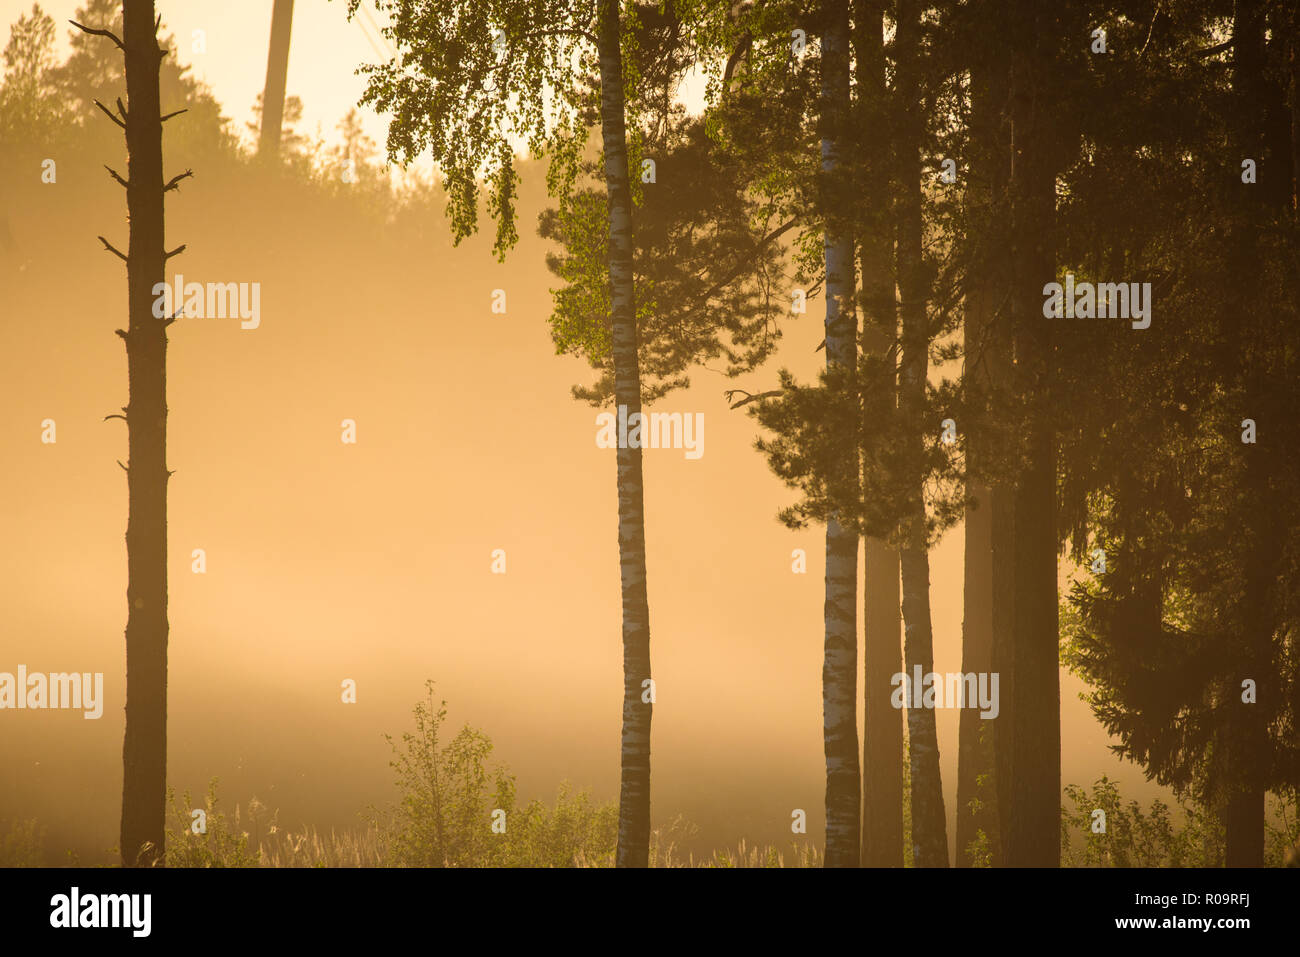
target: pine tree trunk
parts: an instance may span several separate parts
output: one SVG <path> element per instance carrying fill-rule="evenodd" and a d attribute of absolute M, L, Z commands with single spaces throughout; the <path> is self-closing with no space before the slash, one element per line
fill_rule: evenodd
<path fill-rule="evenodd" d="M 123 334 L 128 357 L 129 401 L 126 412 L 129 433 L 127 550 L 128 554 L 128 603 L 123 797 L 120 842 L 123 865 L 160 865 L 163 856 L 166 777 L 167 590 L 166 321 L 153 316 L 154 284 L 164 282 L 164 210 L 159 73 L 162 54 L 156 39 L 154 0 L 124 0 L 124 32 L 127 109 L 129 248 L 128 257 L 129 329 Z"/>
<path fill-rule="evenodd" d="M 646 574 L 642 457 L 640 448 L 618 448 L 617 453 L 619 516 L 618 525 L 623 617 L 624 685 L 619 823 L 616 865 L 622 867 L 648 866 L 650 822 L 650 731 L 651 727 L 649 622 Z M 626 408 L 628 419 L 641 411 L 637 331 L 634 304 L 632 214 L 625 127 L 625 109 L 618 0 L 600 0 L 598 34 L 604 164 L 610 219 L 610 275 L 612 295 L 612 344 L 616 403 Z"/>
<path fill-rule="evenodd" d="M 892 680 L 902 667 L 900 640 L 900 573 L 897 549 L 880 538 L 865 537 L 863 609 L 864 637 L 864 732 L 862 748 L 863 811 L 861 865 L 873 867 L 903 867 L 903 714 L 891 704 Z M 853 37 L 860 120 L 859 138 L 865 161 L 864 206 L 871 217 L 858 238 L 864 320 L 862 326 L 863 355 L 888 356 L 897 334 L 897 312 L 893 266 L 892 217 L 888 214 L 890 153 L 885 121 L 887 100 L 883 38 L 883 0 L 855 0 Z M 878 411 L 864 392 L 864 433 L 879 422 Z M 896 401 L 895 376 L 878 386 L 891 408 Z"/>
<path fill-rule="evenodd" d="M 1288 36 L 1289 54 L 1289 77 L 1291 110 L 1290 117 L 1291 158 L 1292 162 L 1290 199 L 1292 215 L 1300 220 L 1300 7 L 1293 6 L 1290 12 L 1290 20 Z"/>
<path fill-rule="evenodd" d="M 897 269 L 901 294 L 902 344 L 898 406 L 905 422 L 913 429 L 910 460 L 920 468 L 923 451 L 923 422 L 928 364 L 927 283 L 924 277 L 920 146 L 923 128 L 919 99 L 919 49 L 920 9 L 914 0 L 900 0 L 896 39 L 897 51 L 897 91 L 900 105 L 897 143 L 898 201 Z M 946 867 L 949 863 L 946 820 L 942 790 L 935 713 L 933 707 L 914 707 L 909 695 L 907 719 L 911 779 L 912 835 L 916 867 Z M 928 538 L 922 475 L 918 474 L 903 523 L 900 557 L 903 617 L 905 625 L 905 671 L 910 687 L 918 665 L 923 675 L 933 670 L 932 629 L 929 596 Z"/>
<path fill-rule="evenodd" d="M 992 493 L 988 486 L 971 480 L 966 488 L 974 503 L 965 509 L 962 672 L 980 674 L 992 671 Z M 967 706 L 960 711 L 959 722 L 956 845 L 957 866 L 968 866 L 967 850 L 982 831 L 992 846 L 996 838 L 996 803 L 990 799 L 993 752 L 992 729 L 978 709 Z M 968 457 L 973 453 L 968 432 Z"/>
<path fill-rule="evenodd" d="M 1043 38 L 1056 30 L 1050 14 L 1033 3 L 1017 11 L 1009 28 L 1012 86 L 1010 104 L 1012 127 L 1012 248 L 1015 272 L 1011 299 L 1017 363 L 1017 387 L 1032 403 L 1025 434 L 1028 460 L 1014 495 L 1014 566 L 1015 606 L 1012 612 L 1014 692 L 1010 794 L 1011 804 L 1004 817 L 1009 827 L 1003 835 L 1005 863 L 1010 866 L 1059 866 L 1060 762 L 1059 641 L 1055 488 L 1055 440 L 1050 414 L 1052 325 L 1043 319 L 1041 289 L 1056 273 L 1052 238 L 1056 178 L 1046 151 L 1053 144 L 1046 84 L 1051 70 Z"/>
<path fill-rule="evenodd" d="M 851 867 L 859 865 L 861 785 L 857 733 L 857 650 L 856 605 L 858 534 L 834 519 L 827 524 L 824 615 L 825 633 L 823 679 L 824 747 L 827 774 L 825 867 Z M 828 371 L 844 377 L 839 384 L 832 382 L 831 388 L 849 388 L 856 365 L 856 321 L 854 309 L 854 265 L 852 236 L 843 223 L 836 223 L 828 208 L 824 242 L 826 274 L 826 351 Z M 829 0 L 823 42 L 822 75 L 822 172 L 832 182 L 843 162 L 843 141 L 849 116 L 849 35 L 848 0 Z M 853 473 L 858 471 L 856 434 L 845 443 Z"/>
<path fill-rule="evenodd" d="M 1270 443 L 1266 437 L 1254 445 L 1243 444 L 1245 521 L 1243 592 L 1238 617 L 1243 634 L 1227 676 L 1226 698 L 1228 727 L 1225 815 L 1225 862 L 1228 867 L 1263 866 L 1264 856 L 1267 733 L 1262 714 L 1276 704 L 1277 684 L 1272 673 L 1272 584 L 1281 547 L 1269 495 Z M 1237 111 L 1236 152 L 1265 166 L 1265 10 L 1259 0 L 1238 0 L 1235 11 L 1233 83 Z M 1234 239 L 1234 270 L 1252 313 L 1265 311 L 1254 299 L 1260 282 L 1257 238 L 1260 223 L 1266 219 L 1265 200 L 1279 191 L 1261 192 L 1262 185 L 1246 187 L 1240 201 L 1244 224 Z M 1265 339 L 1254 323 L 1237 337 L 1240 344 L 1239 366 L 1244 377 L 1246 414 L 1260 422 L 1278 421 L 1263 369 L 1255 365 L 1269 353 Z M 1256 703 L 1242 702 L 1242 680 L 1249 678 L 1256 682 Z"/>
<path fill-rule="evenodd" d="M 981 61 L 971 71 L 971 161 L 967 189 L 979 228 L 971 237 L 975 250 L 968 268 L 966 301 L 963 379 L 972 403 L 984 417 L 992 417 L 990 388 L 1007 381 L 1010 374 L 1004 331 L 1006 318 L 999 319 L 997 305 L 1007 281 L 1004 244 L 1006 168 L 999 130 L 999 107 L 1005 95 L 1004 68 Z M 968 493 L 975 503 L 965 509 L 962 673 L 997 672 L 994 660 L 995 618 L 1005 618 L 1007 611 L 1000 605 L 1010 597 L 1011 562 L 995 560 L 995 545 L 1009 545 L 1007 492 L 990 486 L 980 478 L 987 470 L 986 436 L 978 424 L 968 424 L 965 431 L 967 468 L 975 477 L 968 480 Z M 960 713 L 956 828 L 957 866 L 969 865 L 968 849 L 982 831 L 992 866 L 999 866 L 1001 856 L 995 764 L 996 732 L 1006 715 L 984 720 L 977 709 L 967 708 Z M 1006 696 L 1006 686 L 999 674 L 999 704 Z"/>
<path fill-rule="evenodd" d="M 1014 765 L 1014 739 L 1016 704 L 1014 629 L 1016 600 L 1015 587 L 1015 502 L 1013 490 L 1006 487 L 993 496 L 991 504 L 992 519 L 990 536 L 992 571 L 991 586 L 992 655 L 991 668 L 999 677 L 999 717 L 989 722 L 992 727 L 993 762 L 993 796 L 996 806 L 995 816 L 996 840 L 991 842 L 992 861 L 998 866 L 1006 866 L 1007 836 L 1010 832 L 1013 803 Z"/>
<path fill-rule="evenodd" d="M 259 157 L 274 159 L 279 157 L 287 80 L 287 74 L 293 13 L 293 0 L 274 0 L 265 85 L 262 102 L 262 118 L 259 148 Z"/>

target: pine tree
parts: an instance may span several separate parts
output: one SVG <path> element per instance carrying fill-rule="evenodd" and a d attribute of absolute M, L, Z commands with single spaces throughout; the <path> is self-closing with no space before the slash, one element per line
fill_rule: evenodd
<path fill-rule="evenodd" d="M 155 866 L 163 861 L 167 741 L 167 486 L 170 473 L 166 465 L 166 328 L 174 319 L 155 310 L 155 284 L 164 283 L 164 263 L 185 247 L 167 251 L 164 245 L 164 195 L 191 174 L 188 170 L 163 184 L 162 125 L 167 118 L 160 112 L 159 71 L 165 52 L 158 44 L 154 0 L 124 0 L 121 38 L 108 28 L 74 24 L 86 33 L 109 38 L 124 54 L 128 104 L 117 101 L 116 114 L 101 103 L 96 104 L 126 135 L 129 174 L 125 180 L 110 169 L 111 176 L 126 189 L 130 234 L 128 252 L 124 255 L 101 236 L 104 247 L 127 263 L 129 328 L 116 331 L 126 344 L 130 395 L 124 414 L 129 433 L 128 485 L 129 513 L 127 529 L 128 587 L 126 727 L 123 752 L 124 772 L 120 849 L 124 866 Z"/>

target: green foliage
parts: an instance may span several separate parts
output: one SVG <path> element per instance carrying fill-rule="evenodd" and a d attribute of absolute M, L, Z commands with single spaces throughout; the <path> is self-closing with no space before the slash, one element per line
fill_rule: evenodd
<path fill-rule="evenodd" d="M 969 866 L 980 868 L 992 867 L 993 848 L 990 837 L 983 827 L 976 829 L 975 837 L 970 841 L 964 850 Z M 996 811 L 993 777 L 992 771 L 976 775 L 976 793 L 969 803 L 969 813 L 977 818 L 986 807 L 991 807 Z M 958 848 L 958 852 L 963 854 L 963 849 Z M 980 728 L 982 737 L 985 729 Z"/>
<path fill-rule="evenodd" d="M 1115 782 L 1104 776 L 1089 789 L 1068 784 L 1063 791 L 1074 807 L 1062 806 L 1061 831 L 1061 866 L 1086 867 L 1213 867 L 1222 865 L 1223 829 L 1214 817 L 1196 805 L 1178 802 L 1183 820 L 1181 826 L 1175 821 L 1169 806 L 1159 799 L 1154 800 L 1149 811 L 1144 811 L 1137 801 L 1123 801 Z M 1093 812 L 1099 809 L 1105 812 L 1105 833 L 1093 833 Z"/>
<path fill-rule="evenodd" d="M 785 300 L 772 289 L 781 274 L 779 239 L 789 228 L 774 224 L 745 191 L 746 177 L 734 158 L 716 149 L 698 119 L 669 116 L 645 132 L 641 142 L 655 161 L 656 182 L 642 185 L 635 165 L 632 179 L 641 185 L 644 202 L 633 215 L 633 262 L 642 399 L 649 403 L 690 382 L 684 372 L 694 363 L 723 363 L 719 370 L 730 377 L 755 368 L 773 352 L 780 334 L 775 322 Z M 574 395 L 599 407 L 613 397 L 612 331 L 608 268 L 609 225 L 606 198 L 598 162 L 584 161 L 579 168 L 590 185 L 563 197 L 540 217 L 539 233 L 562 247 L 547 257 L 548 268 L 565 283 L 552 291 L 555 304 L 550 323 L 557 352 L 583 356 L 602 375 L 594 386 L 574 388 Z"/>
<path fill-rule="evenodd" d="M 1300 777 L 1296 575 L 1296 446 L 1300 393 L 1294 388 L 1300 251 L 1292 206 L 1290 125 L 1277 108 L 1290 95 L 1287 69 L 1297 25 L 1293 8 L 1225 6 L 1186 5 L 1144 24 L 1142 17 L 1116 18 L 1107 37 L 1112 54 L 1069 76 L 1067 94 L 1079 108 L 1059 111 L 1078 124 L 1063 150 L 1058 204 L 1061 270 L 1090 281 L 1149 280 L 1157 304 L 1150 329 L 1101 335 L 1089 320 L 1060 326 L 1057 412 L 1061 524 L 1078 562 L 1097 546 L 1106 552 L 1107 571 L 1074 584 L 1063 658 L 1093 687 L 1087 698 L 1095 715 L 1119 742 L 1115 752 L 1140 764 L 1153 778 L 1208 806 L 1220 806 L 1231 794 L 1292 787 Z M 1270 440 L 1243 444 L 1240 423 L 1246 417 L 1271 424 Z M 1241 180 L 1240 157 L 1284 173 L 1248 185 Z M 1255 703 L 1240 700 L 1245 677 L 1258 684 Z M 1081 403 L 1103 382 L 1111 399 Z"/>
<path fill-rule="evenodd" d="M 585 79 L 594 67 L 594 6 L 552 0 L 377 0 L 376 7 L 385 21 L 382 32 L 398 51 L 398 58 L 387 63 L 363 65 L 359 72 L 368 79 L 362 102 L 391 117 L 386 151 L 390 162 L 405 164 L 429 153 L 445 178 L 449 219 L 457 243 L 477 230 L 481 184 L 486 184 L 488 209 L 497 226 L 494 248 L 501 259 L 518 239 L 515 203 L 518 179 L 514 165 L 515 143 L 526 145 L 534 154 L 559 153 L 561 169 L 571 169 L 585 133 L 577 115 L 584 105 Z M 348 0 L 348 17 L 355 15 L 360 0 Z"/>
<path fill-rule="evenodd" d="M 55 89 L 54 22 L 36 3 L 29 14 L 18 18 L 13 25 L 9 40 L 4 49 L 4 85 L 0 89 L 0 142 L 11 142 L 46 139 L 46 129 L 61 120 L 65 110 L 62 100 Z"/>
<path fill-rule="evenodd" d="M 977 868 L 992 868 L 992 847 L 988 836 L 984 829 L 978 828 L 975 837 L 966 845 L 965 852 L 969 866 Z"/>
<path fill-rule="evenodd" d="M 283 210 L 306 188 L 315 204 L 324 198 L 348 205 L 344 217 L 391 219 L 401 214 L 403 206 L 431 206 L 435 198 L 429 185 L 413 175 L 402 189 L 394 188 L 354 109 L 337 124 L 342 143 L 331 147 L 296 130 L 304 108 L 297 96 L 286 99 L 280 165 L 273 169 L 257 162 L 208 88 L 196 79 L 181 58 L 186 49 L 168 34 L 165 21 L 160 29 L 160 44 L 168 53 L 160 67 L 160 98 L 165 112 L 184 111 L 164 125 L 164 148 L 168 169 L 194 168 L 197 179 L 223 190 L 227 208 L 232 197 L 252 197 L 252 208 L 282 207 L 267 216 L 272 223 L 296 216 Z M 126 96 L 123 56 L 112 42 L 67 26 L 70 53 L 60 64 L 55 45 L 57 23 L 37 6 L 14 23 L 5 50 L 5 74 L 0 90 L 0 160 L 6 168 L 20 168 L 51 156 L 59 157 L 59 185 L 90 181 L 105 198 L 121 201 L 109 188 L 113 184 L 101 167 L 104 162 L 124 173 L 125 144 L 120 130 L 95 107 L 96 99 L 113 110 L 116 98 Z M 76 21 L 121 32 L 121 0 L 91 0 L 77 9 Z M 352 183 L 342 181 L 344 164 L 354 162 Z M 7 210 L 24 209 L 21 196 Z M 248 125 L 255 142 L 259 122 Z M 260 118 L 260 93 L 253 112 Z"/>
<path fill-rule="evenodd" d="M 617 809 L 613 804 L 596 805 L 585 792 L 573 793 L 563 785 L 552 808 L 537 800 L 518 807 L 514 779 L 504 768 L 487 766 L 493 744 L 483 732 L 466 726 L 444 744 L 443 727 L 447 714 L 445 701 L 434 705 L 433 681 L 427 682 L 428 700 L 413 708 L 415 731 L 402 733 L 400 745 L 391 739 L 400 803 L 381 824 L 391 836 L 392 864 L 441 867 L 525 866 L 538 867 L 572 867 L 578 859 L 592 864 L 612 860 L 617 830 Z M 494 832 L 493 822 L 504 811 L 504 833 Z"/>
<path fill-rule="evenodd" d="M 174 789 L 168 788 L 167 801 L 172 813 L 166 835 L 166 867 L 200 867 L 223 868 L 254 867 L 259 865 L 259 844 L 262 834 L 275 834 L 276 827 L 273 814 L 268 820 L 264 806 L 254 798 L 245 813 L 236 804 L 233 819 L 218 809 L 217 778 L 209 781 L 202 808 L 206 815 L 206 833 L 196 834 L 193 830 L 194 801 L 189 791 L 185 791 L 181 801 L 177 801 Z"/>
<path fill-rule="evenodd" d="M 477 231 L 481 191 L 497 228 L 494 249 L 500 259 L 516 242 L 517 148 L 548 157 L 547 187 L 559 205 L 543 214 L 539 231 L 564 247 L 547 262 L 564 284 L 553 291 L 552 335 L 558 353 L 584 356 L 601 374 L 595 386 L 575 388 L 575 396 L 599 406 L 608 402 L 614 392 L 607 211 L 602 154 L 588 148 L 591 129 L 602 117 L 595 54 L 595 7 L 547 0 L 460 0 L 456 3 L 379 0 L 391 21 L 383 31 L 399 52 L 397 60 L 362 67 L 368 85 L 362 102 L 390 116 L 387 158 L 402 165 L 429 153 L 444 179 L 453 238 L 458 242 Z M 775 346 L 774 308 L 761 279 L 771 274 L 779 250 L 731 158 L 714 149 L 701 123 L 686 121 L 673 96 L 682 77 L 696 62 L 688 25 L 673 3 L 627 3 L 621 13 L 624 115 L 633 200 L 634 280 L 643 402 L 688 384 L 684 371 L 690 363 L 723 360 L 729 375 L 755 367 Z M 657 163 L 656 183 L 641 182 L 641 158 Z M 349 0 L 349 17 L 357 11 L 357 0 Z"/>
<path fill-rule="evenodd" d="M 880 62 L 879 93 L 866 80 L 860 59 L 846 115 L 821 89 L 820 16 L 818 8 L 790 1 L 726 6 L 691 3 L 691 14 L 701 45 L 712 54 L 706 127 L 744 180 L 755 206 L 777 222 L 791 222 L 794 281 L 811 296 L 824 283 L 824 238 L 828 231 L 853 237 L 861 250 L 882 242 L 892 250 L 895 225 L 887 196 L 918 185 L 898 182 L 892 155 L 900 105 L 885 90 L 885 62 Z M 957 387 L 943 383 L 925 388 L 924 400 L 902 408 L 895 402 L 898 352 L 893 273 L 887 275 L 867 277 L 888 289 L 888 302 L 868 301 L 865 281 L 859 301 L 871 322 L 862 322 L 864 353 L 854 367 L 820 375 L 815 383 L 802 385 L 784 368 L 778 372 L 779 388 L 759 394 L 748 410 L 764 431 L 757 444 L 773 472 L 800 495 L 778 518 L 793 529 L 835 518 L 867 535 L 896 541 L 919 534 L 931 542 L 960 519 L 966 502 L 960 448 L 940 443 L 937 423 L 954 414 L 964 435 L 974 422 Z M 958 323 L 963 260 L 958 256 L 962 227 L 951 197 L 960 191 L 923 187 L 923 255 L 929 335 L 926 345 L 938 360 L 956 358 L 953 347 L 937 345 Z M 953 103 L 946 73 L 929 77 L 924 97 L 943 106 L 925 111 L 932 119 L 922 148 L 962 115 L 961 103 Z M 927 508 L 922 529 L 901 527 L 919 488 Z M 822 155 L 822 139 L 833 136 L 842 147 L 833 164 Z M 856 46 L 879 19 L 853 25 Z M 792 35 L 803 32 L 807 45 L 802 55 L 793 52 Z M 782 306 L 789 310 L 789 283 Z"/>
<path fill-rule="evenodd" d="M 1269 866 L 1300 867 L 1300 793 L 1294 788 L 1282 787 L 1278 792 L 1269 795 L 1270 812 L 1266 816 L 1266 834 L 1265 863 Z"/>
<path fill-rule="evenodd" d="M 394 863 L 421 866 L 465 866 L 490 861 L 501 849 L 490 829 L 492 810 L 501 809 L 508 813 L 514 808 L 515 792 L 513 779 L 500 768 L 490 769 L 484 764 L 493 747 L 485 734 L 466 726 L 445 745 L 440 740 L 446 713 L 445 701 L 435 707 L 433 700 L 433 682 L 427 684 L 429 700 L 414 707 L 415 732 L 403 732 L 400 747 L 389 737 L 401 800 L 395 816 Z"/>

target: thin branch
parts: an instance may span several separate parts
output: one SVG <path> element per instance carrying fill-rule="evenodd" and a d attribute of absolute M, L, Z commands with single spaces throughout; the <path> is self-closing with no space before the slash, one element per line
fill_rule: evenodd
<path fill-rule="evenodd" d="M 160 122 L 165 122 L 170 119 L 183 113 L 188 112 L 188 107 L 165 115 L 160 118 Z"/>
<path fill-rule="evenodd" d="M 107 29 L 97 29 L 88 27 L 73 20 L 68 20 L 71 24 L 88 34 L 102 36 L 109 38 L 115 43 L 117 47 L 125 52 L 125 47 L 121 39 Z"/>
<path fill-rule="evenodd" d="M 104 417 L 104 421 L 107 421 L 111 419 L 120 419 L 127 422 L 126 416 L 121 414 L 111 414 Z"/>
<path fill-rule="evenodd" d="M 183 252 L 187 248 L 186 244 L 184 244 L 171 251 L 165 251 L 165 260 L 169 259 Z"/>
<path fill-rule="evenodd" d="M 186 178 L 193 176 L 192 169 L 187 171 L 172 178 L 163 189 L 164 193 L 175 189 L 178 190 L 179 183 Z"/>
<path fill-rule="evenodd" d="M 110 244 L 103 236 L 97 236 L 106 249 L 111 252 L 125 262 L 128 262 L 128 257 Z"/>
<path fill-rule="evenodd" d="M 123 464 L 120 460 L 117 460 L 117 464 L 125 471 L 129 474 L 129 470 L 127 466 Z"/>
<path fill-rule="evenodd" d="M 126 129 L 126 124 L 114 114 L 98 100 L 94 100 L 94 104 L 119 127 L 125 131 Z"/>
<path fill-rule="evenodd" d="M 526 41 L 533 38 L 556 36 L 573 36 L 585 39 L 594 45 L 599 43 L 597 36 L 582 28 L 556 28 L 556 29 L 532 31 L 522 35 L 518 39 Z"/>
<path fill-rule="evenodd" d="M 1152 39 L 1155 24 L 1161 12 L 1163 4 L 1163 0 L 1159 0 L 1156 5 L 1148 31 L 1146 39 L 1138 55 L 1139 60 L 1144 55 Z"/>
<path fill-rule="evenodd" d="M 773 390 L 756 394 L 753 394 L 741 389 L 733 389 L 724 391 L 724 398 L 730 403 L 730 408 L 734 409 L 754 401 L 759 401 L 766 398 L 778 396 L 782 394 L 782 390 Z M 746 397 L 732 403 L 732 397 L 737 394 L 742 394 Z"/>
<path fill-rule="evenodd" d="M 124 179 L 114 170 L 106 165 L 103 167 L 108 171 L 115 181 L 116 181 L 124 188 L 128 188 L 128 182 Z"/>
<path fill-rule="evenodd" d="M 117 97 L 115 101 L 118 111 L 124 122 L 128 120 L 127 110 L 126 110 L 120 97 Z"/>
<path fill-rule="evenodd" d="M 714 284 L 701 298 L 701 302 L 707 302 L 743 273 L 752 260 L 751 258 L 742 258 L 740 262 L 721 279 Z M 785 233 L 797 225 L 798 220 L 794 217 L 762 238 L 754 247 L 750 254 L 757 254 Z"/>
<path fill-rule="evenodd" d="M 1233 37 L 1225 42 L 1193 52 L 1193 56 L 1200 58 L 1206 58 L 1214 56 L 1231 48 L 1235 45 L 1236 37 Z"/>

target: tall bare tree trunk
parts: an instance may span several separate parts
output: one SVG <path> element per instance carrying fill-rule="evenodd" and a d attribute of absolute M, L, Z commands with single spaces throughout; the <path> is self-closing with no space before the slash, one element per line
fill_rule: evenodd
<path fill-rule="evenodd" d="M 129 433 L 127 554 L 128 558 L 124 764 L 120 849 L 124 866 L 161 865 L 165 852 L 164 813 L 166 783 L 167 659 L 167 575 L 166 356 L 168 319 L 154 316 L 154 285 L 165 282 L 164 204 L 159 73 L 163 52 L 157 43 L 154 0 L 124 0 L 123 46 L 128 105 L 114 120 L 124 126 L 128 152 L 127 198 L 129 226 L 127 262 L 129 329 L 116 331 L 126 342 L 130 396 L 125 410 Z"/>
<path fill-rule="evenodd" d="M 1290 103 L 1291 107 L 1290 123 L 1291 155 L 1292 162 L 1290 200 L 1293 217 L 1300 218 L 1300 8 L 1292 7 L 1288 34 Z"/>
<path fill-rule="evenodd" d="M 901 295 L 902 347 L 899 388 L 899 409 L 905 421 L 913 431 L 910 461 L 921 467 L 929 340 L 926 302 L 929 291 L 924 277 L 920 145 L 924 127 L 919 98 L 919 51 L 920 9 L 916 0 L 899 0 L 896 40 L 897 56 L 897 92 L 901 109 L 897 118 L 898 210 L 897 266 Z M 945 816 L 934 708 L 914 706 L 909 695 L 907 712 L 914 863 L 920 867 L 945 867 L 949 863 Z M 918 472 L 903 525 L 900 559 L 902 585 L 906 686 L 911 688 L 918 665 L 923 675 L 932 671 L 933 661 L 929 584 L 928 539 L 922 475 Z"/>
<path fill-rule="evenodd" d="M 1017 282 L 1012 247 L 1011 179 L 1012 153 L 1010 102 L 1010 66 L 996 54 L 1002 50 L 1007 10 L 997 0 L 985 0 L 981 18 L 986 27 L 993 66 L 978 75 L 972 104 L 977 116 L 975 162 L 985 167 L 993 205 L 986 223 L 982 262 L 990 277 L 994 299 L 988 314 L 993 325 L 984 344 L 987 381 L 1016 388 L 1013 358 L 1015 316 L 1010 295 Z M 1016 538 L 1015 488 L 1010 482 L 992 492 L 990 506 L 991 670 L 999 675 L 999 717 L 988 722 L 992 726 L 994 819 L 990 823 L 990 857 L 995 866 L 1006 865 L 1005 849 L 1013 803 L 1016 694 L 1015 678 Z"/>
<path fill-rule="evenodd" d="M 993 605 L 992 582 L 992 489 L 972 479 L 966 487 L 973 502 L 965 511 L 962 672 L 978 674 L 992 672 Z M 997 840 L 996 803 L 993 797 L 993 729 L 977 708 L 965 707 L 959 714 L 958 772 L 956 828 L 956 864 L 961 867 L 969 865 L 968 850 L 982 831 L 992 848 Z M 966 340 L 968 349 L 973 337 L 968 327 Z M 973 451 L 968 431 L 968 460 Z"/>
<path fill-rule="evenodd" d="M 1011 171 L 1013 279 L 1011 301 L 1015 339 L 1017 387 L 1031 403 L 1026 440 L 1028 461 L 1014 494 L 1014 559 L 1015 603 L 1012 613 L 1013 724 L 1009 807 L 1005 808 L 1004 863 L 1011 866 L 1059 866 L 1060 758 L 1059 643 L 1055 482 L 1055 438 L 1049 410 L 1054 327 L 1043 319 L 1041 288 L 1055 276 L 1055 252 L 1052 239 L 1056 178 L 1048 151 L 1053 144 L 1048 82 L 1053 70 L 1047 50 L 1057 28 L 1051 11 L 1031 2 L 1018 6 L 1006 29 L 1011 65 Z"/>
<path fill-rule="evenodd" d="M 1225 866 L 1262 866 L 1264 857 L 1266 769 L 1269 736 L 1261 714 L 1276 705 L 1278 689 L 1271 657 L 1273 584 L 1282 547 L 1270 505 L 1270 442 L 1266 439 L 1255 445 L 1243 445 L 1246 515 L 1243 591 L 1238 619 L 1243 633 L 1226 685 L 1228 719 L 1225 818 Z M 1254 159 L 1266 172 L 1270 167 L 1265 134 L 1265 7 L 1259 0 L 1237 0 L 1233 28 L 1234 51 L 1233 82 L 1237 110 L 1236 153 Z M 1240 201 L 1244 223 L 1234 238 L 1235 270 L 1252 313 L 1267 311 L 1253 303 L 1259 283 L 1258 232 L 1267 219 L 1266 198 L 1278 197 L 1281 191 L 1261 192 L 1261 186 L 1247 186 Z M 1250 416 L 1260 422 L 1279 421 L 1267 374 L 1260 364 L 1268 354 L 1267 333 L 1253 323 L 1237 337 L 1240 347 L 1239 365 L 1245 384 L 1245 400 Z M 1241 683 L 1246 677 L 1256 681 L 1256 703 L 1241 701 Z M 1268 171 L 1260 179 L 1268 183 Z"/>
<path fill-rule="evenodd" d="M 647 867 L 650 826 L 650 783 L 651 677 L 644 519 L 644 495 L 641 448 L 617 449 L 617 475 L 619 510 L 618 532 L 622 590 L 624 673 L 620 809 L 616 865 L 622 867 Z M 641 410 L 638 340 L 634 302 L 632 212 L 625 128 L 625 109 L 618 0 L 600 0 L 598 34 L 604 164 L 610 219 L 610 277 L 612 294 L 613 352 L 616 400 L 630 418 Z"/>
<path fill-rule="evenodd" d="M 834 519 L 828 522 L 826 536 L 823 691 L 824 747 L 827 774 L 825 867 L 853 867 L 859 865 L 861 785 L 857 733 L 857 639 L 856 616 L 858 534 Z M 832 208 L 837 190 L 842 188 L 844 139 L 850 114 L 849 31 L 848 0 L 826 0 L 821 77 L 822 162 L 825 227 L 826 304 L 825 337 L 829 387 L 849 396 L 856 369 L 857 330 L 854 306 L 854 263 L 852 234 Z M 850 469 L 855 476 L 859 465 L 855 435 L 846 437 L 845 448 L 852 459 Z"/>
<path fill-rule="evenodd" d="M 898 551 L 884 540 L 866 536 L 864 552 L 864 733 L 862 747 L 863 812 L 861 865 L 875 867 L 903 867 L 903 713 L 891 704 L 894 676 L 901 670 L 900 623 L 900 577 Z M 855 0 L 853 36 L 860 122 L 859 138 L 865 164 L 864 203 L 869 219 L 859 236 L 859 257 L 863 303 L 862 346 L 864 356 L 890 356 L 897 334 L 897 310 L 893 267 L 892 216 L 889 211 L 889 150 L 883 38 L 884 0 Z M 864 433 L 896 403 L 896 379 L 891 358 L 887 382 L 864 384 Z M 890 408 L 876 409 L 875 392 Z"/>
<path fill-rule="evenodd" d="M 289 55 L 294 0 L 274 0 L 265 86 L 262 103 L 262 119 L 259 148 L 259 157 L 275 159 L 279 156 L 287 80 L 287 70 Z"/>
<path fill-rule="evenodd" d="M 1002 66 L 987 66 L 983 60 L 972 71 L 971 163 L 967 188 L 978 229 L 970 238 L 974 245 L 966 292 L 964 381 L 971 401 L 986 419 L 992 413 L 991 387 L 1008 381 L 1011 369 L 1006 338 L 1006 315 L 1000 315 L 999 304 L 1008 285 L 1005 264 L 1005 221 L 1006 157 L 999 133 L 999 110 L 1006 93 Z M 1011 598 L 1011 561 L 994 557 L 1011 543 L 1007 490 L 992 487 L 979 477 L 986 473 L 986 436 L 980 427 L 969 425 L 965 430 L 969 492 L 974 504 L 965 510 L 962 673 L 994 672 L 995 619 L 1006 618 L 1003 603 Z M 960 713 L 956 828 L 957 866 L 970 865 L 968 850 L 983 833 L 991 866 L 1000 865 L 1000 834 L 995 767 L 996 725 L 1006 725 L 1005 715 L 985 720 L 977 709 L 965 708 Z M 999 700 L 1005 698 L 1004 676 L 999 675 Z"/>

